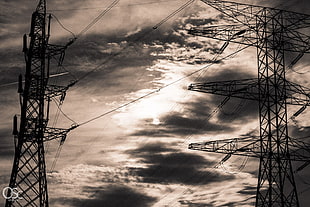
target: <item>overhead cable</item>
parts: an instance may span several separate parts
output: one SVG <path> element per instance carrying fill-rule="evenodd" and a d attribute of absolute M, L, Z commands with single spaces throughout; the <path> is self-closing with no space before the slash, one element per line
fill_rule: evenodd
<path fill-rule="evenodd" d="M 106 14 L 119 2 L 119 0 L 115 0 L 103 11 L 92 21 L 83 29 L 78 33 L 77 38 L 88 31 L 92 26 L 93 26 Z"/>
<path fill-rule="evenodd" d="M 163 1 L 154 1 L 150 2 L 134 3 L 121 6 L 115 6 L 118 7 L 129 7 L 138 6 L 154 4 L 164 3 L 171 2 L 180 1 L 178 0 L 167 0 Z M 54 9 L 48 10 L 48 12 L 53 11 L 68 11 L 85 10 L 93 10 L 105 8 L 107 7 L 85 7 L 83 8 L 79 8 L 63 9 Z"/>
<path fill-rule="evenodd" d="M 215 63 L 210 63 L 210 64 L 190 73 L 189 74 L 178 79 L 155 90 L 148 93 L 133 100 L 119 106 L 111 110 L 101 114 L 95 117 L 83 122 L 79 124 L 78 124 L 76 128 L 83 125 L 87 124 L 100 118 L 107 115 L 112 113 L 118 110 L 134 103 L 149 96 L 158 92 L 163 89 L 175 84 L 203 70 L 204 70 L 214 64 Z M 245 46 L 239 50 L 224 57 L 218 60 L 219 61 L 220 61 L 224 60 L 237 53 L 251 46 Z"/>

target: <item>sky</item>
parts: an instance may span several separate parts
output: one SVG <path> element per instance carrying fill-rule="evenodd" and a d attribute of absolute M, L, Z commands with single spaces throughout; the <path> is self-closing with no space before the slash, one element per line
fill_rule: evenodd
<path fill-rule="evenodd" d="M 60 207 L 99 206 L 152 206 L 156 207 L 169 206 L 232 206 L 254 206 L 257 180 L 258 159 L 234 156 L 222 165 L 217 165 L 225 155 L 188 150 L 189 143 L 232 138 L 248 135 L 258 135 L 258 106 L 257 102 L 231 98 L 223 107 L 219 108 L 225 97 L 191 91 L 187 89 L 190 83 L 243 79 L 257 77 L 256 48 L 249 48 L 229 58 L 221 60 L 226 56 L 235 52 L 243 46 L 236 44 L 230 44 L 221 55 L 217 55 L 224 42 L 201 37 L 195 37 L 187 33 L 186 29 L 197 26 L 224 24 L 226 19 L 213 9 L 200 1 L 196 1 L 167 21 L 159 25 L 157 29 L 151 29 L 185 3 L 184 0 L 155 1 L 151 0 L 122 0 L 85 33 L 79 33 L 113 1 L 85 0 L 47 1 L 47 11 L 53 14 L 50 43 L 65 44 L 75 34 L 79 38 L 66 51 L 63 67 L 57 69 L 55 60 L 52 62 L 55 73 L 66 73 L 66 75 L 50 78 L 51 83 L 66 84 L 75 79 L 80 79 L 67 93 L 60 115 L 56 120 L 56 103 L 52 103 L 49 123 L 55 127 L 68 128 L 73 124 L 85 123 L 69 133 L 53 171 L 50 171 L 59 143 L 56 139 L 45 145 L 49 198 L 50 206 Z M 12 129 L 12 117 L 20 112 L 16 81 L 19 74 L 25 74 L 25 65 L 22 50 L 22 35 L 29 32 L 31 14 L 36 7 L 37 1 L 24 0 L 0 1 L 0 58 L 0 115 L 0 190 L 8 185 L 14 156 Z M 298 83 L 310 88 L 310 74 L 309 55 L 305 55 L 292 70 L 287 70 L 287 79 Z M 247 0 L 242 2 L 256 5 L 269 6 L 307 13 L 310 5 L 306 0 L 272 1 Z M 309 201 L 310 166 L 295 175 L 301 206 L 306 206 Z M 309 109 L 296 118 L 297 124 L 289 122 L 289 135 L 298 138 L 310 135 Z M 300 107 L 288 106 L 288 117 L 292 116 Z M 86 121 L 112 110 L 115 111 L 90 122 Z M 115 110 L 117 108 L 132 101 L 133 103 Z M 138 101 L 134 101 L 140 97 L 152 93 Z M 293 56 L 288 53 L 288 61 Z M 0 203 L 4 203 L 4 199 L 0 197 Z M 298 167 L 302 162 L 293 166 Z"/>

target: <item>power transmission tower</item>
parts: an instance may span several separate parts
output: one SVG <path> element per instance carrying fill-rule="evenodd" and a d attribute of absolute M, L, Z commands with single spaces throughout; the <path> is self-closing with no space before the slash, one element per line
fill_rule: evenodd
<path fill-rule="evenodd" d="M 310 36 L 303 33 L 303 29 L 310 26 L 310 15 L 264 7 L 217 0 L 201 0 L 206 4 L 216 9 L 233 20 L 233 24 L 221 26 L 212 26 L 200 28 L 193 28 L 189 30 L 190 34 L 226 41 L 225 47 L 231 42 L 257 47 L 258 73 L 258 79 L 252 79 L 190 84 L 189 90 L 253 100 L 257 100 L 259 104 L 259 116 L 260 134 L 259 138 L 245 138 L 224 140 L 202 143 L 193 143 L 189 145 L 189 149 L 222 153 L 230 155 L 234 154 L 251 156 L 260 158 L 256 199 L 256 206 L 286 206 L 290 207 L 299 206 L 298 197 L 291 160 L 305 161 L 304 167 L 309 164 L 310 154 L 309 145 L 297 141 L 288 136 L 287 104 L 300 105 L 304 106 L 294 116 L 298 116 L 310 103 L 310 90 L 286 79 L 285 53 L 289 52 L 298 54 L 289 67 L 293 66 L 305 53 L 310 53 Z"/>
<path fill-rule="evenodd" d="M 62 46 L 49 44 L 51 15 L 50 14 L 47 21 L 46 6 L 46 0 L 40 0 L 36 9 L 32 15 L 31 22 L 29 49 L 27 45 L 27 36 L 24 34 L 24 46 L 23 51 L 25 55 L 26 65 L 25 82 L 23 88 L 22 83 L 22 77 L 20 74 L 18 91 L 20 95 L 21 108 L 20 125 L 19 132 L 17 129 L 17 116 L 14 117 L 14 127 L 13 132 L 15 144 L 15 156 L 10 180 L 9 189 L 7 193 L 6 207 L 15 206 L 37 206 L 44 207 L 48 206 L 48 199 L 45 158 L 44 142 L 54 139 L 60 139 L 63 144 L 66 135 L 73 127 L 69 129 L 54 128 L 48 127 L 49 115 L 49 109 L 51 98 L 60 97 L 60 104 L 64 101 L 66 90 L 75 83 L 73 82 L 67 86 L 63 86 L 49 85 L 48 83 L 50 72 L 50 62 L 51 58 L 59 58 L 59 65 L 62 62 L 65 50 L 69 44 Z M 18 190 L 19 194 L 17 199 L 14 189 Z"/>

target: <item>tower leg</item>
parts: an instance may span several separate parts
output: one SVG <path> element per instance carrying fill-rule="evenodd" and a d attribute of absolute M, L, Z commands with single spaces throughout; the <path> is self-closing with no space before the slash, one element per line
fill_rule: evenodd
<path fill-rule="evenodd" d="M 287 111 L 286 100 L 279 97 L 285 97 L 286 89 L 284 55 L 283 42 L 283 25 L 281 13 L 273 14 L 266 14 L 267 11 L 263 11 L 263 13 L 257 20 L 257 28 L 259 39 L 257 47 L 258 61 L 259 102 L 260 124 L 260 134 L 261 156 L 259 168 L 259 173 L 256 200 L 256 206 L 260 207 L 264 206 L 269 207 L 279 206 L 284 207 L 284 206 L 291 207 L 299 206 L 296 187 L 290 159 L 288 144 Z"/>

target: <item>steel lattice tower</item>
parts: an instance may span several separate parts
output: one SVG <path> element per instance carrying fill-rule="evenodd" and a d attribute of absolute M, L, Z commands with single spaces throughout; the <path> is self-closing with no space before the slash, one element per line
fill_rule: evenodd
<path fill-rule="evenodd" d="M 254 100 L 259 101 L 259 117 L 260 135 L 259 139 L 245 139 L 221 140 L 213 142 L 190 144 L 190 149 L 231 154 L 247 155 L 251 153 L 260 160 L 256 199 L 256 206 L 286 206 L 290 207 L 299 206 L 297 191 L 291 162 L 292 160 L 309 161 L 310 155 L 309 145 L 302 149 L 297 147 L 296 143 L 291 140 L 288 135 L 287 104 L 309 106 L 309 94 L 310 90 L 287 80 L 286 73 L 285 56 L 286 52 L 299 53 L 291 65 L 296 63 L 305 53 L 309 53 L 310 36 L 303 34 L 301 30 L 310 26 L 310 16 L 308 15 L 271 8 L 250 5 L 224 1 L 201 0 L 205 3 L 231 18 L 235 23 L 223 26 L 213 26 L 201 28 L 193 28 L 189 30 L 190 34 L 221 40 L 227 43 L 233 42 L 256 47 L 257 48 L 258 78 L 254 79 L 191 84 L 188 89 L 196 91 Z M 290 151 L 292 147 L 298 148 L 294 151 Z M 306 155 L 299 152 L 306 151 Z"/>
<path fill-rule="evenodd" d="M 60 102 L 64 101 L 66 91 L 73 83 L 65 87 L 48 84 L 50 69 L 50 61 L 52 57 L 60 56 L 60 65 L 63 58 L 64 52 L 68 45 L 64 46 L 54 45 L 48 44 L 50 33 L 50 16 L 47 24 L 46 5 L 46 0 L 40 0 L 36 9 L 32 15 L 31 24 L 29 49 L 27 46 L 27 36 L 24 34 L 24 47 L 23 51 L 25 55 L 26 64 L 25 83 L 23 88 L 22 83 L 22 76 L 20 76 L 19 87 L 19 91 L 21 99 L 21 115 L 19 132 L 15 127 L 13 133 L 15 136 L 15 154 L 9 187 L 18 189 L 20 199 L 7 199 L 5 207 L 16 206 L 37 206 L 44 207 L 48 206 L 48 198 L 44 146 L 44 142 L 54 139 L 59 139 L 63 142 L 67 134 L 72 128 L 68 129 L 54 128 L 48 127 L 49 113 L 49 104 L 52 97 L 60 96 Z M 13 192 L 7 191 L 8 197 L 11 198 Z M 14 125 L 17 125 L 16 116 Z"/>

